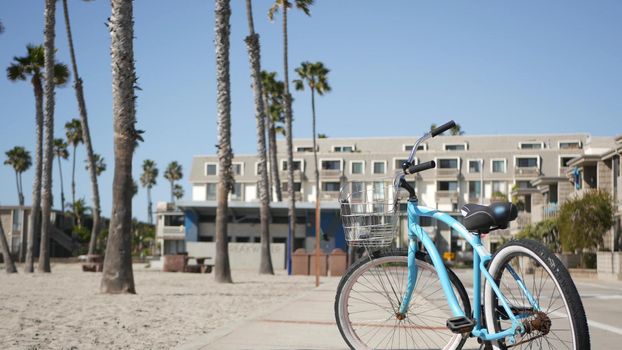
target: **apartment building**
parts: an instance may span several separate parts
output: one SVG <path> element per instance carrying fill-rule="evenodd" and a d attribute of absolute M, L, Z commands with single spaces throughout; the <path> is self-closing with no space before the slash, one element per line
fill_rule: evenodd
<path fill-rule="evenodd" d="M 537 135 L 443 136 L 431 139 L 420 145 L 415 158 L 416 163 L 434 160 L 438 167 L 418 174 L 409 179 L 416 187 L 421 204 L 448 212 L 459 218 L 461 207 L 467 203 L 488 203 L 498 200 L 513 200 L 518 203 L 521 210 L 519 218 L 510 229 L 490 234 L 493 245 L 506 236 L 532 222 L 541 220 L 551 208 L 574 189 L 567 173 L 577 165 L 570 162 L 579 157 L 590 157 L 594 150 L 609 149 L 613 143 L 612 138 L 591 136 L 587 134 L 560 134 L 556 135 Z M 371 189 L 382 192 L 409 154 L 417 137 L 370 137 L 366 138 L 324 138 L 317 141 L 320 179 L 320 195 L 323 210 L 322 231 L 330 231 L 323 249 L 343 246 L 343 233 L 340 229 L 337 202 L 340 189 L 347 185 L 354 190 Z M 192 200 L 179 203 L 179 208 L 197 217 L 190 223 L 194 231 L 189 235 L 199 240 L 212 240 L 218 176 L 218 161 L 216 155 L 194 156 L 189 180 L 192 185 Z M 246 217 L 251 225 L 258 220 L 257 168 L 259 163 L 256 155 L 236 155 L 233 164 L 236 184 L 230 198 L 230 207 L 238 216 L 231 219 L 234 225 L 232 241 L 258 241 L 259 228 L 242 225 Z M 315 170 L 312 139 L 294 139 L 295 194 L 300 212 L 297 213 L 296 246 L 313 247 L 313 214 L 316 189 L 314 174 Z M 283 202 L 271 204 L 273 215 L 273 236 L 280 241 L 287 235 L 287 169 L 285 140 L 277 141 L 279 178 L 283 189 Z M 443 224 L 424 217 L 421 223 L 435 240 L 441 251 L 459 251 L 465 249 L 465 244 Z M 403 218 L 399 242 L 405 242 L 406 228 Z M 593 177 L 589 171 L 582 177 L 589 180 Z"/>

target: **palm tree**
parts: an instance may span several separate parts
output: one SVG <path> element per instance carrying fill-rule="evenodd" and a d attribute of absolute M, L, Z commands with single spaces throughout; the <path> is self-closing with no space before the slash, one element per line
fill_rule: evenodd
<path fill-rule="evenodd" d="M 173 196 L 177 199 L 179 199 L 183 198 L 185 192 L 182 186 L 178 184 L 175 184 L 173 188 Z"/>
<path fill-rule="evenodd" d="M 19 205 L 22 206 L 24 205 L 24 199 L 22 181 L 22 173 L 28 170 L 32 164 L 32 160 L 29 152 L 23 147 L 19 146 L 15 146 L 15 147 L 5 153 L 7 158 L 4 162 L 5 165 L 11 165 L 15 172 L 17 191 L 18 193 Z"/>
<path fill-rule="evenodd" d="M 135 288 L 132 267 L 131 249 L 132 229 L 132 190 L 133 186 L 132 171 L 132 160 L 136 141 L 141 139 L 139 131 L 135 129 L 136 118 L 135 93 L 136 76 L 134 63 L 133 46 L 134 33 L 133 28 L 133 2 L 125 0 L 111 0 L 112 13 L 108 24 L 111 36 L 112 78 L 114 129 L 114 147 L 115 161 L 113 187 L 113 199 L 112 212 L 108 234 L 101 286 L 102 293 L 130 293 L 135 294 Z"/>
<path fill-rule="evenodd" d="M 61 192 L 61 208 L 64 213 L 65 210 L 65 201 L 63 180 L 61 159 L 68 159 L 69 153 L 67 149 L 68 145 L 62 138 L 55 138 L 53 144 L 54 149 L 53 152 L 56 157 L 58 161 L 59 172 Z"/>
<path fill-rule="evenodd" d="M 55 24 L 56 0 L 46 0 L 45 3 L 44 49 L 45 83 L 44 87 L 45 105 L 44 125 L 45 129 L 42 171 L 41 210 L 42 215 L 40 248 L 38 266 L 38 271 L 47 273 L 51 271 L 49 258 L 50 252 L 49 248 L 50 244 L 50 239 L 49 232 L 51 228 L 52 184 L 53 159 L 54 119 L 55 95 L 54 89 L 56 85 L 64 85 L 69 79 L 69 71 L 66 65 L 59 66 L 62 72 L 54 71 L 58 66 L 55 62 Z M 58 76 L 62 76 L 62 81 L 59 82 L 55 81 Z"/>
<path fill-rule="evenodd" d="M 217 207 L 215 224 L 216 238 L 215 280 L 219 283 L 232 283 L 228 251 L 228 236 L 227 231 L 228 209 L 228 196 L 234 184 L 231 166 L 232 157 L 231 140 L 231 106 L 229 60 L 230 20 L 231 12 L 229 0 L 215 0 L 215 38 L 217 93 L 218 135 L 219 179 L 217 190 Z"/>
<path fill-rule="evenodd" d="M 453 136 L 462 135 L 464 134 L 464 130 L 463 132 L 459 123 L 458 125 L 457 122 L 450 130 L 450 134 Z"/>
<path fill-rule="evenodd" d="M 29 220 L 29 225 L 27 243 L 25 272 L 33 272 L 34 252 L 34 242 L 35 232 L 40 232 L 39 210 L 41 205 L 41 184 L 43 156 L 43 85 L 45 69 L 44 65 L 45 61 L 44 46 L 27 45 L 27 55 L 20 57 L 14 57 L 14 61 L 7 69 L 7 76 L 10 81 L 26 81 L 29 77 L 33 88 L 35 97 L 36 123 L 36 131 L 37 139 L 35 151 L 35 175 L 33 183 L 33 194 L 31 214 Z M 59 84 L 64 83 L 68 78 L 68 72 L 67 68 L 64 64 L 58 63 L 53 67 L 54 75 L 54 83 Z"/>
<path fill-rule="evenodd" d="M 270 177 L 269 181 L 274 189 L 278 203 L 282 201 L 282 192 L 277 157 L 277 149 L 276 138 L 277 130 L 282 132 L 284 129 L 276 124 L 284 122 L 283 113 L 283 100 L 284 82 L 276 80 L 276 72 L 261 71 L 263 100 L 266 118 L 266 127 L 268 130 L 268 153 L 270 161 Z"/>
<path fill-rule="evenodd" d="M 292 118 L 292 99 L 289 90 L 288 59 L 287 15 L 287 11 L 292 5 L 289 0 L 276 0 L 269 10 L 268 15 L 269 19 L 273 20 L 274 15 L 280 7 L 283 12 L 282 26 L 283 36 L 283 50 L 284 72 L 284 112 L 286 129 L 287 159 L 287 169 L 289 205 L 288 206 L 289 225 L 288 244 L 288 255 L 293 249 L 293 235 L 295 231 L 296 220 L 294 182 L 293 151 Z M 310 16 L 310 12 L 309 7 L 313 4 L 313 0 L 294 0 L 296 8 L 303 11 L 306 15 Z M 291 259 L 288 259 L 288 264 L 290 264 Z"/>
<path fill-rule="evenodd" d="M 175 197 L 174 192 L 175 182 L 179 180 L 183 177 L 182 166 L 176 161 L 172 161 L 167 167 L 164 173 L 164 178 L 170 182 L 171 190 L 170 188 L 171 203 L 175 203 Z"/>
<path fill-rule="evenodd" d="M 157 184 L 158 169 L 155 161 L 149 159 L 145 159 L 142 166 L 143 172 L 140 178 L 141 185 L 147 189 L 148 209 L 148 222 L 151 226 L 153 223 L 152 205 L 151 194 L 151 188 Z"/>
<path fill-rule="evenodd" d="M 105 162 L 105 158 L 104 158 L 100 155 L 94 152 L 93 157 L 95 165 L 95 173 L 98 178 L 107 168 L 107 164 Z M 87 160 L 89 159 L 85 160 L 86 166 L 85 164 L 85 169 L 90 171 L 89 160 Z"/>
<path fill-rule="evenodd" d="M 327 80 L 327 76 L 330 70 L 324 66 L 322 62 L 302 62 L 300 67 L 295 70 L 300 79 L 293 80 L 296 90 L 300 91 L 304 90 L 305 82 L 311 92 L 312 123 L 313 141 L 313 148 L 315 168 L 316 190 L 315 234 L 316 242 L 315 241 L 316 259 L 316 286 L 319 286 L 320 232 L 320 193 L 319 168 L 317 155 L 316 136 L 316 121 L 315 98 L 315 93 L 322 97 L 327 92 L 332 90 Z"/>
<path fill-rule="evenodd" d="M 269 218 L 270 214 L 269 203 L 269 187 L 266 154 L 266 133 L 264 121 L 266 120 L 265 108 L 263 102 L 263 91 L 260 62 L 260 49 L 259 34 L 255 33 L 253 20 L 251 0 L 246 0 L 246 5 L 249 34 L 245 39 L 248 49 L 255 103 L 255 111 L 257 130 L 257 146 L 259 161 L 258 169 L 260 178 L 258 185 L 261 204 L 260 209 L 261 239 L 261 249 L 259 274 L 274 274 L 271 258 L 270 245 Z"/>
<path fill-rule="evenodd" d="M 86 202 L 84 198 L 81 198 L 75 201 L 72 205 L 72 210 L 73 214 L 76 219 L 77 226 L 81 228 L 82 226 L 82 220 L 84 216 L 88 213 L 92 213 L 92 209 L 86 205 Z"/>
<path fill-rule="evenodd" d="M 83 142 L 82 131 L 82 126 L 80 120 L 75 118 L 65 124 L 65 131 L 68 142 L 73 148 L 72 158 L 73 156 L 72 165 L 72 178 L 71 183 L 72 199 L 72 203 L 76 202 L 75 201 L 75 176 L 76 152 L 78 145 Z"/>
<path fill-rule="evenodd" d="M 97 170 L 95 155 L 93 149 L 89 126 L 85 99 L 83 89 L 83 82 L 81 77 L 78 72 L 77 63 L 74 48 L 69 16 L 67 0 L 63 0 L 63 9 L 70 56 L 74 78 L 74 87 L 76 94 L 81 124 L 82 138 L 85 146 L 88 164 L 93 165 L 93 169 Z M 96 237 L 99 232 L 101 216 L 100 202 L 98 186 L 98 174 L 94 171 L 89 171 L 92 189 L 93 209 L 93 222 L 88 254 L 93 255 L 96 242 Z"/>
<path fill-rule="evenodd" d="M 11 255 L 10 254 L 9 248 L 4 231 L 1 223 L 0 225 L 0 252 L 2 255 L 4 260 L 5 270 L 7 274 L 13 273 L 17 273 L 17 271 Z"/>

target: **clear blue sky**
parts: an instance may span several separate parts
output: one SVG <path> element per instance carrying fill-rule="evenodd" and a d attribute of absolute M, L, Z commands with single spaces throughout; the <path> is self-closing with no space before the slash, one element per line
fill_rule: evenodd
<path fill-rule="evenodd" d="M 513 1 L 338 1 L 316 0 L 310 19 L 297 12 L 290 16 L 290 65 L 293 70 L 302 60 L 322 60 L 331 70 L 329 78 L 334 91 L 317 101 L 318 131 L 333 136 L 362 136 L 420 135 L 432 123 L 454 118 L 468 134 L 589 132 L 595 135 L 614 135 L 622 132 L 622 1 L 537 0 Z M 135 1 L 135 55 L 140 87 L 137 103 L 138 128 L 146 130 L 145 141 L 135 153 L 134 176 L 138 179 L 143 159 L 154 158 L 161 170 L 172 160 L 181 161 L 187 176 L 193 155 L 214 153 L 216 144 L 215 69 L 213 39 L 213 1 L 175 1 Z M 105 23 L 110 13 L 109 1 L 69 1 L 79 68 L 83 78 L 95 150 L 104 155 L 109 167 L 100 180 L 104 216 L 110 216 L 113 157 L 111 78 L 109 47 L 110 39 Z M 247 32 L 243 1 L 232 1 L 231 67 L 233 143 L 236 154 L 256 152 L 254 120 L 247 54 L 243 39 Z M 2 153 L 18 144 L 34 150 L 34 98 L 30 83 L 9 83 L 3 73 L 0 79 L 0 149 Z M 7 30 L 0 37 L 0 63 L 4 71 L 15 55 L 24 55 L 26 44 L 43 42 L 43 1 L 4 0 L 0 2 L 0 16 Z M 263 69 L 282 72 L 281 22 L 270 23 L 265 16 L 271 1 L 255 1 L 255 26 L 261 36 Z M 70 85 L 56 91 L 56 136 L 64 136 L 63 123 L 78 116 L 73 89 Z M 295 137 L 311 137 L 310 104 L 308 95 L 294 92 Z M 17 203 L 13 171 L 7 166 L 0 166 L 0 205 Z M 78 150 L 77 195 L 90 201 L 90 186 L 84 166 L 84 152 L 82 147 Z M 60 2 L 57 17 L 58 60 L 70 63 Z M 134 216 L 146 219 L 146 194 L 142 188 L 134 201 Z M 155 200 L 168 200 L 169 186 L 161 176 L 153 196 Z M 31 201 L 32 169 L 23 175 L 26 203 Z M 64 162 L 66 198 L 70 198 L 69 185 L 70 162 Z M 54 163 L 54 196 L 59 197 L 58 169 Z M 184 177 L 186 199 L 191 197 L 191 186 Z"/>

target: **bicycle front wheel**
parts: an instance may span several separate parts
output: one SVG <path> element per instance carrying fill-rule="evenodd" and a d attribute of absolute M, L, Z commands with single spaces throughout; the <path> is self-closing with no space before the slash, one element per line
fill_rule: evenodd
<path fill-rule="evenodd" d="M 407 250 L 394 250 L 392 251 L 372 253 L 371 258 L 363 258 L 353 265 L 342 278 L 338 288 L 335 303 L 335 313 L 337 324 L 343 338 L 351 349 L 442 349 L 449 350 L 460 349 L 465 340 L 462 336 L 448 331 L 445 321 L 453 315 L 445 298 L 440 281 L 435 269 L 426 254 L 418 252 L 415 259 L 418 269 L 417 282 L 405 317 L 398 317 L 398 312 L 408 281 Z M 459 280 L 452 271 L 448 269 L 449 276 L 459 301 L 466 315 L 470 315 L 470 305 L 467 293 Z"/>
<path fill-rule="evenodd" d="M 515 348 L 520 349 L 557 349 L 590 350 L 589 333 L 584 309 L 575 285 L 567 270 L 556 256 L 540 243 L 530 240 L 516 240 L 508 243 L 497 251 L 490 262 L 489 271 L 495 280 L 512 311 L 524 326 L 524 333 L 516 335 L 515 343 L 511 344 L 507 339 L 492 344 L 495 349 Z M 490 333 L 511 328 L 511 321 L 488 283 L 485 289 L 485 309 L 486 325 Z M 519 280 L 523 282 L 521 287 Z"/>

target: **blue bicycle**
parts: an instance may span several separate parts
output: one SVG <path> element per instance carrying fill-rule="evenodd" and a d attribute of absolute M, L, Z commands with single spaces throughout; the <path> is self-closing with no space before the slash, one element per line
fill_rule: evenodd
<path fill-rule="evenodd" d="M 527 240 L 512 240 L 491 255 L 482 244 L 480 235 L 504 228 L 517 216 L 517 208 L 511 203 L 494 203 L 489 206 L 467 204 L 462 209 L 463 223 L 445 213 L 419 205 L 415 189 L 405 180 L 405 176 L 436 167 L 433 161 L 414 165 L 413 160 L 419 144 L 451 128 L 456 123 L 452 121 L 426 134 L 417 141 L 403 167 L 404 172 L 397 175 L 392 185 L 385 188 L 377 184 L 369 188 L 343 189 L 340 200 L 342 221 L 349 246 L 364 248 L 368 255 L 354 263 L 340 281 L 335 302 L 336 321 L 343 338 L 351 349 L 461 349 L 469 337 L 477 338 L 481 349 L 557 349 L 590 350 L 590 343 L 587 322 L 581 299 L 567 270 L 555 255 L 538 242 Z M 419 217 L 431 217 L 445 223 L 473 247 L 473 276 L 472 305 L 466 289 L 453 271 L 446 267 L 432 239 L 419 224 Z M 409 249 L 382 250 L 392 244 L 397 231 L 400 205 L 399 200 L 402 193 L 407 195 Z"/>

